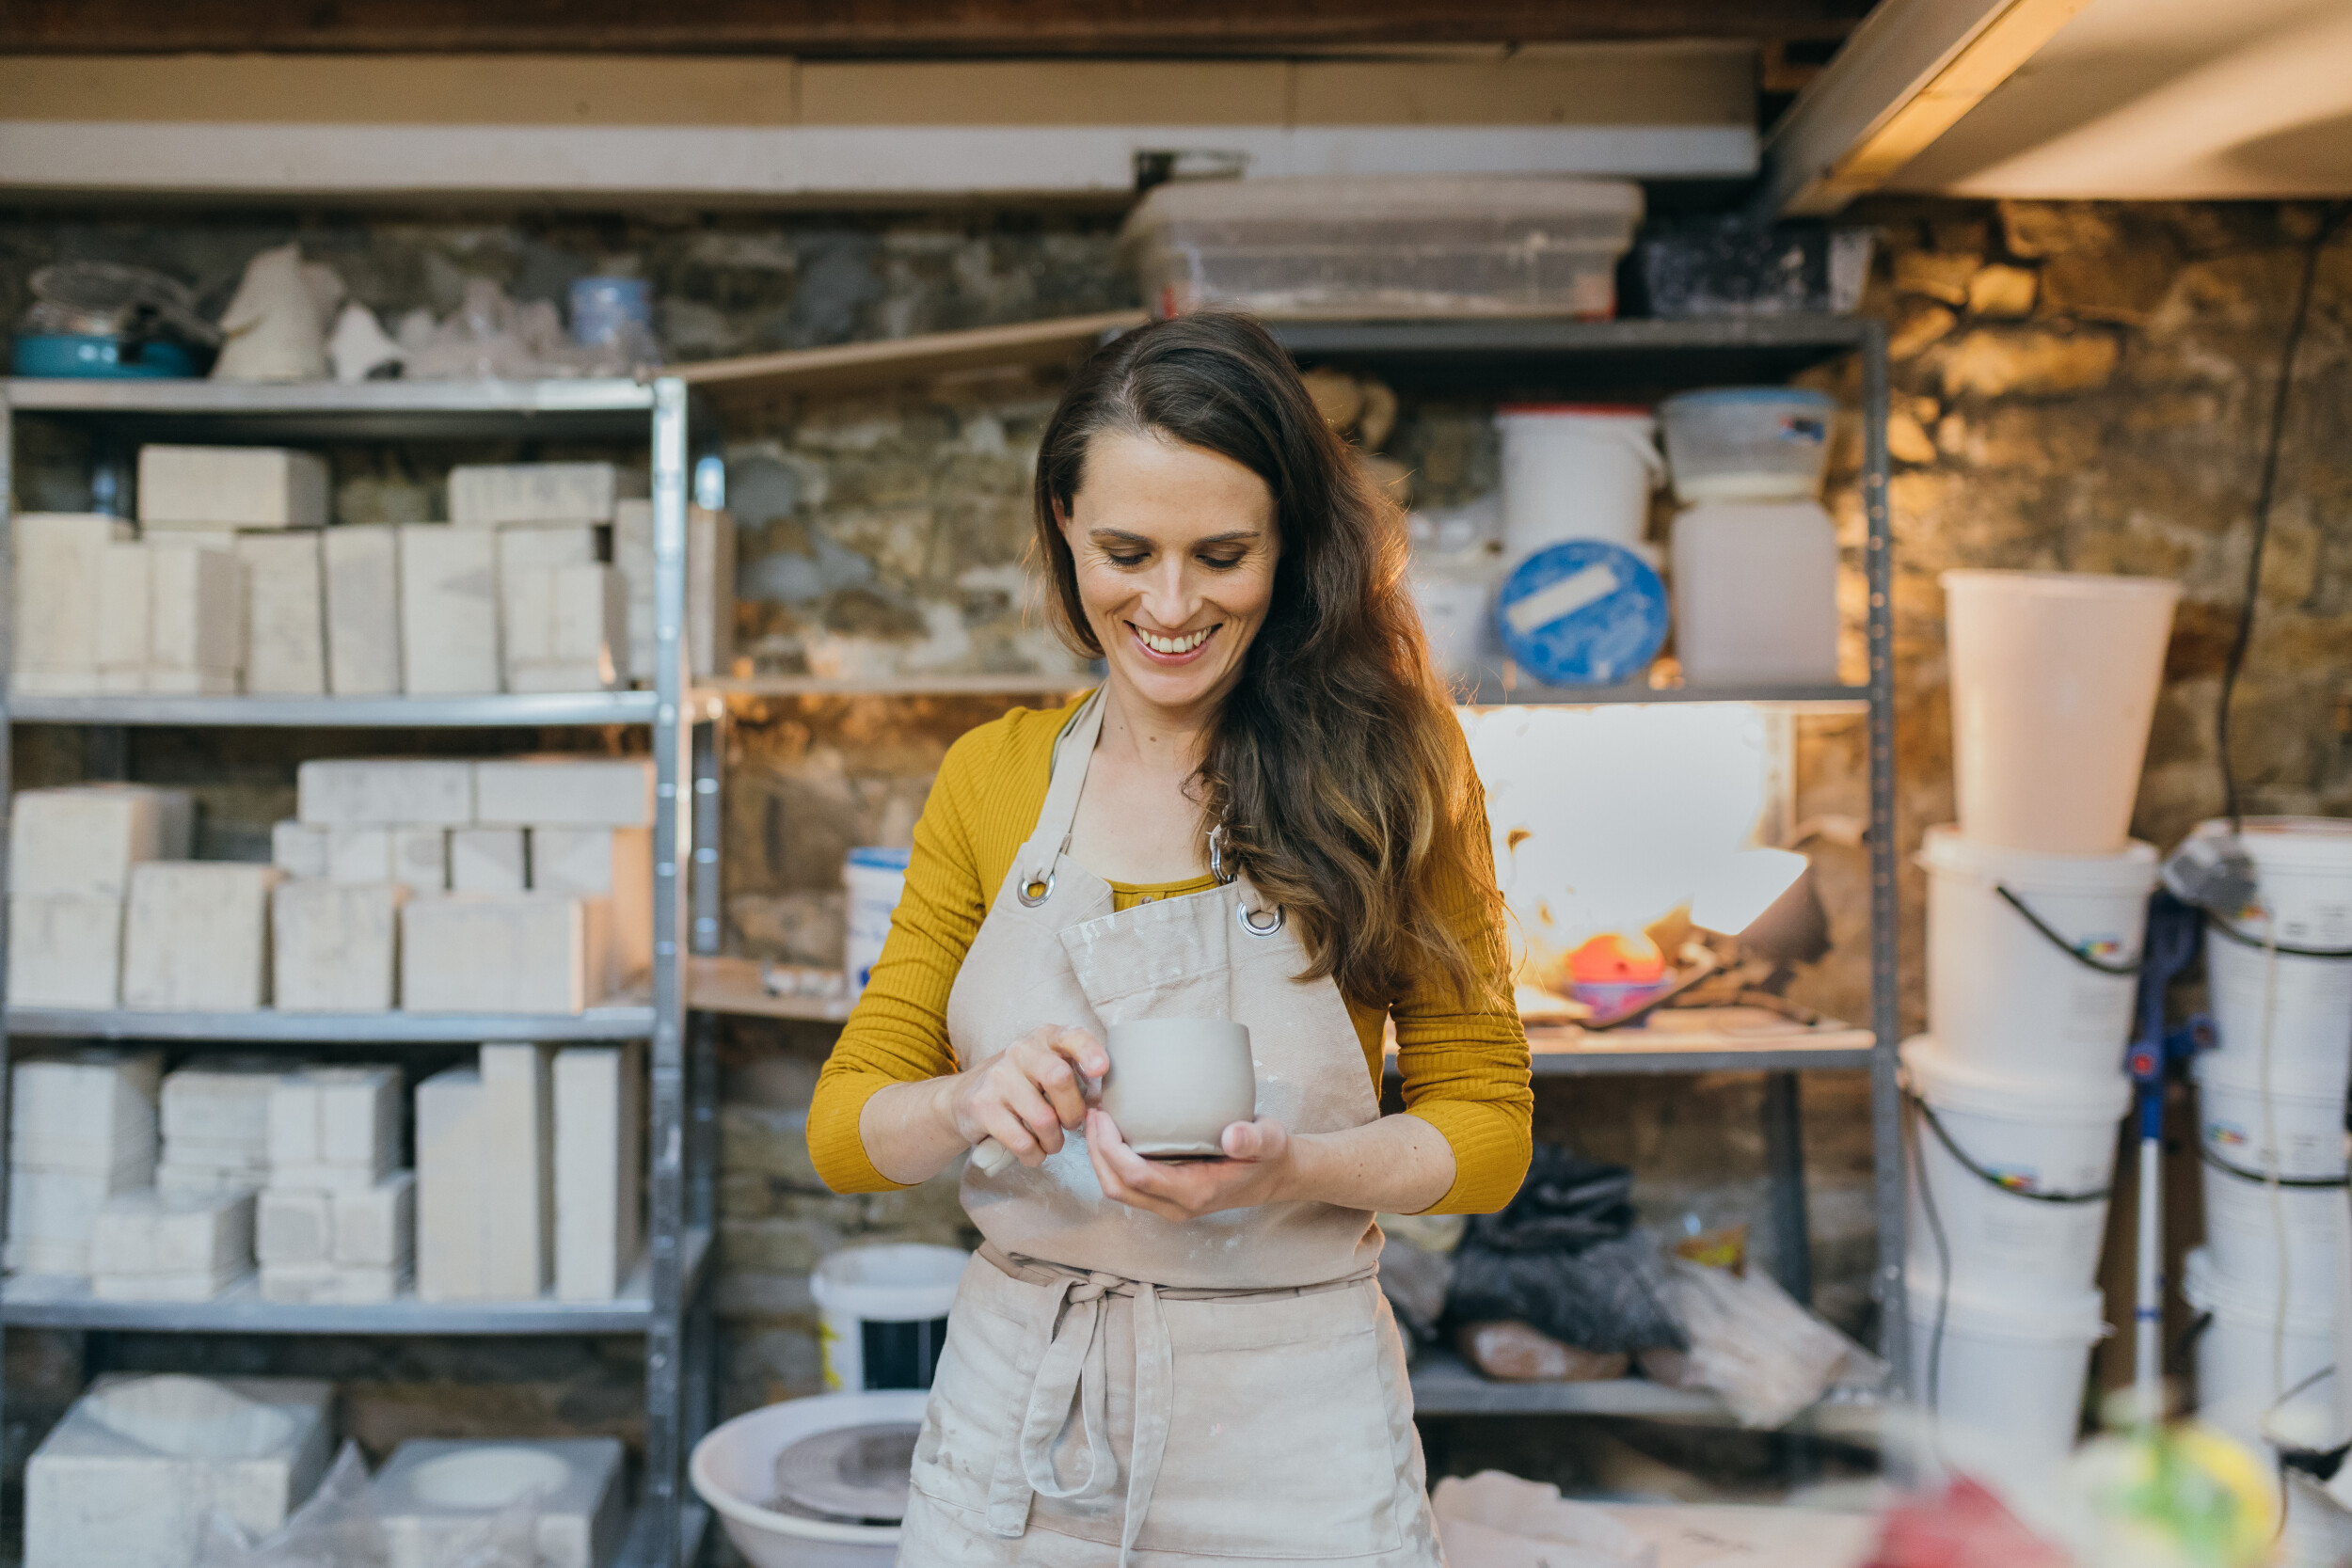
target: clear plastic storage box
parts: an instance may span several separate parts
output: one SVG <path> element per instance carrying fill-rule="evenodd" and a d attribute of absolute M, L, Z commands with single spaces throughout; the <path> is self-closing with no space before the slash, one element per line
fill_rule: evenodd
<path fill-rule="evenodd" d="M 1275 178 L 1167 183 L 1153 188 L 1130 216 L 1121 247 L 1139 275 L 1146 300 L 1163 317 L 1217 304 L 1275 317 L 1535 316 L 1611 317 L 1615 311 L 1614 271 L 1643 215 L 1642 191 L 1629 182 L 1537 177 L 1344 177 Z"/>

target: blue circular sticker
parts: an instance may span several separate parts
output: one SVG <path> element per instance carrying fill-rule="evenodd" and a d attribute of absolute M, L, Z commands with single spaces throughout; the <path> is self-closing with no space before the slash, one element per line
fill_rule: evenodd
<path fill-rule="evenodd" d="M 1514 658 L 1536 679 L 1553 686 L 1613 686 L 1644 673 L 1663 645 L 1668 628 L 1667 598 L 1661 582 L 1653 569 L 1626 547 L 1600 540 L 1568 540 L 1534 553 L 1511 573 L 1499 596 L 1495 617 L 1502 641 Z"/>

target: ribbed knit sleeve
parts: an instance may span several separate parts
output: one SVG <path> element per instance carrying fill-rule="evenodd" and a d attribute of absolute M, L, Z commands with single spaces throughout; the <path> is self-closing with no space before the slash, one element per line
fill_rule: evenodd
<path fill-rule="evenodd" d="M 1416 988 L 1391 1007 L 1406 1110 L 1435 1126 L 1453 1148 L 1457 1167 L 1454 1185 L 1427 1213 L 1474 1213 L 1497 1211 L 1509 1202 L 1523 1182 L 1532 1154 L 1532 1095 L 1529 1048 L 1516 1004 L 1500 901 L 1496 895 L 1488 825 L 1482 799 L 1462 826 L 1470 840 L 1473 882 L 1438 889 L 1441 915 L 1467 946 L 1475 963 L 1477 984 L 1468 996 L 1434 979 Z"/>
<path fill-rule="evenodd" d="M 815 1169 L 830 1189 L 841 1193 L 892 1191 L 902 1187 L 879 1172 L 866 1153 L 859 1128 L 864 1104 L 875 1092 L 893 1083 L 915 1082 L 957 1070 L 946 1022 L 949 993 L 993 897 L 973 842 L 973 821 L 987 782 L 998 778 L 1009 725 L 1001 720 L 969 732 L 951 745 L 915 827 L 905 886 L 879 959 L 819 1077 L 809 1112 L 807 1137 Z"/>

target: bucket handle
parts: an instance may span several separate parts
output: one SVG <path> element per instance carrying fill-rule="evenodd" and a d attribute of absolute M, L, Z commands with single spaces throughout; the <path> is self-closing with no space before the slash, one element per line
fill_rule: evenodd
<path fill-rule="evenodd" d="M 2274 1180 L 2267 1174 L 2238 1166 L 2218 1155 L 2200 1138 L 2200 1155 L 2204 1164 L 2226 1175 L 2249 1183 L 2269 1186 Z M 2352 1186 L 2352 1175 L 2327 1178 L 2301 1178 L 2277 1177 L 2276 1183 L 2280 1188 L 2291 1190 L 2344 1190 Z"/>
<path fill-rule="evenodd" d="M 1640 460 L 1648 477 L 1648 487 L 1653 491 L 1662 486 L 1666 481 L 1665 462 L 1652 435 L 1643 432 L 1611 425 L 1603 427 L 1604 437 L 1630 450 Z"/>
<path fill-rule="evenodd" d="M 2235 925 L 2209 907 L 2200 906 L 2209 925 L 2227 939 L 2244 946 L 2283 956 L 2340 961 L 2352 960 L 2352 947 L 2316 948 L 2295 946 L 2282 943 L 2275 944 L 2239 929 Z"/>
<path fill-rule="evenodd" d="M 2078 963 L 2104 974 L 2122 977 L 2137 976 L 2142 965 L 2137 958 L 2126 962 L 2113 962 L 2094 957 L 2081 946 L 2071 942 L 2033 911 L 2017 894 L 2005 884 L 1995 882 L 1994 892 L 2025 919 L 2032 928 Z"/>
<path fill-rule="evenodd" d="M 1916 1088 L 1907 1081 L 1901 1085 L 1904 1097 L 1940 1143 L 1964 1170 L 2009 1196 L 2054 1205 L 2077 1205 L 2104 1201 L 2112 1195 L 2112 1185 L 2090 1191 L 2068 1193 L 2045 1192 L 2021 1187 L 1983 1167 L 1959 1148 L 1955 1140 Z"/>

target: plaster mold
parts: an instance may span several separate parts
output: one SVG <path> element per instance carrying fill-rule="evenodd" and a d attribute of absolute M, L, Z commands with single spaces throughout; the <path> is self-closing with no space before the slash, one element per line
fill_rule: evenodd
<path fill-rule="evenodd" d="M 617 1439 L 595 1438 L 497 1443 L 418 1439 L 402 1444 L 373 1485 L 373 1497 L 389 1551 L 389 1568 L 435 1568 L 445 1543 L 492 1513 L 536 1498 L 535 1540 L 538 1568 L 597 1568 L 612 1560 L 625 1522 L 621 1486 L 623 1449 Z"/>

